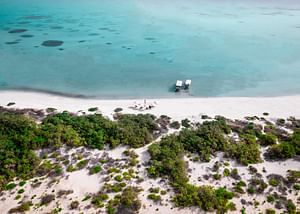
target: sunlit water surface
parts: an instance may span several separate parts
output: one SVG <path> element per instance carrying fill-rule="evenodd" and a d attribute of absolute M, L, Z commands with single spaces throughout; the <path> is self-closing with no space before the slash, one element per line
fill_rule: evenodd
<path fill-rule="evenodd" d="M 300 94 L 300 1 L 240 1 L 170 0 L 20 0 L 0 0 L 0 89 L 29 89 L 70 94 L 110 98 L 147 97 L 185 97 L 185 93 L 174 95 L 173 86 L 177 79 L 192 79 L 193 83 L 190 95 L 197 96 L 272 96 Z"/>

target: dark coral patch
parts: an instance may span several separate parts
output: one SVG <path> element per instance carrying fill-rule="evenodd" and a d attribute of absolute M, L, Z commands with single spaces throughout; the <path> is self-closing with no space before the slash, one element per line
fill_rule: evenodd
<path fill-rule="evenodd" d="M 22 17 L 25 19 L 36 20 L 49 18 L 49 16 L 34 15 L 30 15 L 32 16 L 28 16 Z"/>
<path fill-rule="evenodd" d="M 31 38 L 35 36 L 28 34 L 23 34 L 25 35 L 21 35 L 20 37 L 25 38 Z"/>
<path fill-rule="evenodd" d="M 103 28 L 99 28 L 99 30 L 109 31 L 110 29 L 106 27 L 101 27 Z"/>
<path fill-rule="evenodd" d="M 27 29 L 13 29 L 15 30 L 11 30 L 7 33 L 22 33 L 27 31 Z"/>
<path fill-rule="evenodd" d="M 100 34 L 98 33 L 90 33 L 89 36 L 98 36 Z"/>
<path fill-rule="evenodd" d="M 25 21 L 22 21 L 18 22 L 18 24 L 29 24 L 31 22 Z"/>
<path fill-rule="evenodd" d="M 14 44 L 18 44 L 20 42 L 16 41 L 12 41 L 14 42 L 6 42 L 4 43 L 10 45 Z"/>
<path fill-rule="evenodd" d="M 65 27 L 59 26 L 52 26 L 49 28 L 54 29 L 63 29 Z"/>
<path fill-rule="evenodd" d="M 48 41 L 44 41 L 41 45 L 43 46 L 50 47 L 54 47 L 61 46 L 63 43 L 63 41 L 55 40 L 46 40 Z"/>
<path fill-rule="evenodd" d="M 146 37 L 145 40 L 152 41 L 154 41 L 156 39 L 152 37 Z"/>

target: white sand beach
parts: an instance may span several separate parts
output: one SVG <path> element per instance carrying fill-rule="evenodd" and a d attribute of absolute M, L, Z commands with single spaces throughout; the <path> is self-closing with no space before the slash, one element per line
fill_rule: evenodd
<path fill-rule="evenodd" d="M 272 97 L 227 97 L 205 98 L 191 98 L 157 99 L 147 99 L 146 102 L 149 103 L 157 102 L 157 106 L 149 110 L 143 111 L 143 113 L 150 113 L 158 116 L 163 115 L 167 115 L 174 119 L 179 119 L 188 118 L 192 120 L 196 120 L 202 115 L 207 115 L 212 117 L 216 115 L 221 115 L 228 118 L 237 119 L 241 119 L 247 116 L 261 116 L 265 112 L 269 113 L 270 118 L 274 117 L 279 118 L 281 117 L 286 118 L 290 116 L 300 117 L 300 95 L 294 96 Z M 0 105 L 5 106 L 10 102 L 15 102 L 16 104 L 10 107 L 15 108 L 30 108 L 45 109 L 49 107 L 53 107 L 60 111 L 67 110 L 73 112 L 77 112 L 80 110 L 86 111 L 92 107 L 98 107 L 99 111 L 104 115 L 111 117 L 114 112 L 114 109 L 119 107 L 123 109 L 123 113 L 139 113 L 139 111 L 128 108 L 134 105 L 134 102 L 143 103 L 143 99 L 113 100 L 89 99 L 74 98 L 31 92 L 7 91 L 0 91 Z"/>

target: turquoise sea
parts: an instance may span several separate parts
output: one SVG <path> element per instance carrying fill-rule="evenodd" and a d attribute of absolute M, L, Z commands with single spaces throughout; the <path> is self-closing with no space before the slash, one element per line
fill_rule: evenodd
<path fill-rule="evenodd" d="M 174 95 L 173 86 L 177 79 L 192 79 L 193 83 L 190 96 L 274 96 L 300 94 L 300 1 L 282 0 L 171 0 L 0 0 L 0 89 L 5 90 L 10 89 L 33 90 L 78 95 L 113 98 L 160 97 L 184 97 L 188 95 L 184 93 Z"/>

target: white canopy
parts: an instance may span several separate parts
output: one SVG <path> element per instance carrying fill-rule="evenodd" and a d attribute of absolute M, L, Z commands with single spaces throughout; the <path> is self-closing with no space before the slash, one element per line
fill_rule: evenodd
<path fill-rule="evenodd" d="M 183 83 L 182 82 L 181 80 L 177 80 L 176 83 L 176 87 L 181 87 Z"/>
<path fill-rule="evenodd" d="M 186 80 L 185 83 L 185 85 L 191 85 L 192 81 L 190 80 Z"/>

